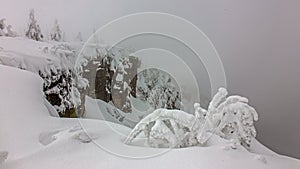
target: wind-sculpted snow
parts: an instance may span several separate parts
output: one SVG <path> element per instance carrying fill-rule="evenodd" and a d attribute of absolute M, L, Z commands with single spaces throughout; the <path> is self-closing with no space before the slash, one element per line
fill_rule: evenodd
<path fill-rule="evenodd" d="M 64 70 L 72 70 L 74 66 L 75 56 L 72 50 L 67 47 L 67 45 L 56 43 L 39 42 L 28 39 L 21 37 L 16 38 L 6 37 L 0 37 L 0 48 L 1 46 L 0 55 L 0 63 L 2 64 L 27 70 L 38 74 L 39 72 L 45 76 L 50 76 L 52 72 L 56 72 Z"/>
<path fill-rule="evenodd" d="M 66 129 L 62 129 L 50 131 L 46 131 L 39 134 L 39 141 L 42 145 L 46 146 L 56 141 L 57 140 L 64 138 L 72 138 L 82 143 L 90 143 L 93 139 L 97 139 L 100 136 L 99 133 L 86 133 L 83 129 L 82 127 L 74 126 Z"/>
<path fill-rule="evenodd" d="M 39 138 L 39 142 L 44 145 L 47 145 L 53 142 L 57 139 L 56 134 L 60 132 L 59 130 L 57 131 L 52 131 L 48 132 L 50 131 L 40 133 Z"/>

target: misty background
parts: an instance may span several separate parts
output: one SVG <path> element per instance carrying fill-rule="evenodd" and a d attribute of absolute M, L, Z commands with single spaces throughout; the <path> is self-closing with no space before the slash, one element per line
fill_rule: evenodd
<path fill-rule="evenodd" d="M 93 0 L 86 1 L 82 0 L 24 0 L 1 0 L 0 13 L 0 18 L 6 18 L 6 24 L 12 25 L 14 30 L 19 33 L 23 32 L 27 25 L 29 10 L 34 7 L 37 20 L 44 34 L 48 34 L 51 30 L 55 19 L 57 19 L 66 35 L 66 40 L 73 40 L 80 30 L 85 40 L 97 29 L 109 22 L 122 16 L 138 12 L 163 12 L 173 14 L 188 20 L 201 29 L 211 40 L 218 52 L 223 63 L 227 79 L 227 86 L 230 94 L 238 94 L 248 97 L 252 106 L 259 112 L 259 120 L 256 124 L 258 132 L 258 139 L 265 145 L 278 153 L 300 158 L 300 122 L 300 112 L 298 106 L 300 102 L 300 50 L 299 46 L 300 42 L 300 4 L 298 0 L 273 0 L 266 1 L 254 0 L 250 1 L 230 0 L 189 1 L 169 0 L 154 0 L 150 1 L 140 0 L 122 1 L 103 0 L 99 1 Z"/>

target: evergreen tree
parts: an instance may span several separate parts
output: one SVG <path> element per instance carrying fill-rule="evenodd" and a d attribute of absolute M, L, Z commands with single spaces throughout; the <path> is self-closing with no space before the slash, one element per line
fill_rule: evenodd
<path fill-rule="evenodd" d="M 162 108 L 173 109 L 182 109 L 181 96 L 178 88 L 177 88 L 169 75 L 156 69 L 149 69 L 140 73 L 138 77 L 138 82 L 137 86 L 138 86 L 137 94 L 140 99 L 145 101 L 149 103 L 154 109 Z"/>
<path fill-rule="evenodd" d="M 77 40 L 81 42 L 83 41 L 82 33 L 80 32 L 79 31 L 76 37 L 76 41 Z"/>
<path fill-rule="evenodd" d="M 7 31 L 6 36 L 12 37 L 16 37 L 17 35 L 17 33 L 16 32 L 12 30 L 12 26 L 10 25 L 7 26 Z"/>
<path fill-rule="evenodd" d="M 5 34 L 4 30 L 6 27 L 5 22 L 4 24 L 5 19 L 4 18 L 0 20 L 0 36 L 5 36 Z"/>
<path fill-rule="evenodd" d="M 63 33 L 59 25 L 58 20 L 55 20 L 53 29 L 52 30 L 51 36 L 51 40 L 58 41 L 62 41 L 63 37 Z"/>
<path fill-rule="evenodd" d="M 33 10 L 32 8 L 29 14 L 29 21 L 28 28 L 26 32 L 26 36 L 31 39 L 39 41 L 42 41 L 43 40 L 43 36 L 41 32 L 40 26 L 37 24 L 37 20 L 35 18 L 34 8 Z"/>

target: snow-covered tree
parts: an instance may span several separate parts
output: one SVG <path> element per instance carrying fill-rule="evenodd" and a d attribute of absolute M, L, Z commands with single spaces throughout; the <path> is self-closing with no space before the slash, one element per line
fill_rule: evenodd
<path fill-rule="evenodd" d="M 158 86 L 154 87 L 153 90 L 151 90 L 150 94 L 147 100 L 154 109 L 160 108 L 173 109 L 180 109 L 183 107 L 181 101 L 180 94 L 174 86 L 168 83 L 165 84 L 160 86 Z"/>
<path fill-rule="evenodd" d="M 17 35 L 17 33 L 16 32 L 12 30 L 12 26 L 10 25 L 7 26 L 7 31 L 6 36 L 12 37 L 16 37 Z"/>
<path fill-rule="evenodd" d="M 6 151 L 0 151 L 0 166 L 4 161 L 5 163 L 5 159 L 6 161 L 8 157 L 8 152 Z"/>
<path fill-rule="evenodd" d="M 41 41 L 43 40 L 43 37 L 40 26 L 37 23 L 37 21 L 35 17 L 34 9 L 31 9 L 29 15 L 29 21 L 28 28 L 25 34 L 26 34 L 27 37 L 34 40 Z"/>
<path fill-rule="evenodd" d="M 209 137 L 215 134 L 229 140 L 235 140 L 239 143 L 247 148 L 249 148 L 251 144 L 251 139 L 256 136 L 256 131 L 253 122 L 258 120 L 258 115 L 254 108 L 248 105 L 248 99 L 240 96 L 233 96 L 227 97 L 227 92 L 225 88 L 220 88 L 217 94 L 213 98 L 209 105 L 208 110 L 202 109 L 199 103 L 195 103 L 194 107 L 195 109 L 195 116 L 192 115 L 179 110 L 157 109 L 139 122 L 128 136 L 124 143 L 130 144 L 142 131 L 144 133 L 148 143 L 150 146 L 159 147 L 185 147 L 197 145 L 203 145 L 211 138 Z"/>
<path fill-rule="evenodd" d="M 52 32 L 50 36 L 51 36 L 51 40 L 58 41 L 62 41 L 63 37 L 63 33 L 59 25 L 58 20 L 55 20 L 53 30 L 52 28 Z"/>
<path fill-rule="evenodd" d="M 138 82 L 137 86 L 138 86 L 137 96 L 142 100 L 146 101 L 155 109 L 159 108 L 176 109 L 182 109 L 181 96 L 179 90 L 175 85 L 171 77 L 167 74 L 163 72 L 156 69 L 149 69 L 142 71 L 138 76 Z"/>
<path fill-rule="evenodd" d="M 87 80 L 80 75 L 75 72 L 73 63 L 76 57 L 75 53 L 73 53 L 71 47 L 65 44 L 59 44 L 52 47 L 48 49 L 43 51 L 58 57 L 59 59 L 59 67 L 51 67 L 50 69 L 40 70 L 39 74 L 44 80 L 44 92 L 47 100 L 54 106 L 61 117 L 79 117 L 83 114 L 84 110 L 84 96 L 86 95 L 81 95 L 80 91 L 85 89 L 88 84 Z"/>
<path fill-rule="evenodd" d="M 6 19 L 4 18 L 0 20 L 0 36 L 5 36 L 4 28 L 5 29 L 6 28 L 6 24 L 4 23 Z"/>
<path fill-rule="evenodd" d="M 75 39 L 81 42 L 83 41 L 82 33 L 80 32 L 79 31 Z"/>
<path fill-rule="evenodd" d="M 44 79 L 48 79 L 46 80 L 50 82 L 48 83 L 44 83 L 44 89 L 47 100 L 54 106 L 61 116 L 68 117 L 70 117 L 71 114 L 76 115 L 75 112 L 75 108 L 73 102 L 72 103 L 71 99 L 72 79 L 72 74 L 70 71 L 66 70 L 60 70 L 56 73 L 52 72 L 53 76 L 45 76 L 41 75 Z"/>
<path fill-rule="evenodd" d="M 10 25 L 6 26 L 6 24 L 4 23 L 6 19 L 4 19 L 4 18 L 0 20 L 0 36 L 16 37 L 17 35 L 17 33 L 16 32 L 12 30 L 12 26 Z"/>
<path fill-rule="evenodd" d="M 4 30 L 6 26 L 4 22 L 5 22 L 6 19 L 4 18 L 0 20 L 0 29 L 3 30 Z"/>

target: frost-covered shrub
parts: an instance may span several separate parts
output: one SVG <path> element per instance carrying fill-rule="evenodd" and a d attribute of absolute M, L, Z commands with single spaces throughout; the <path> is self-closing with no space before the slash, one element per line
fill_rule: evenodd
<path fill-rule="evenodd" d="M 198 144 L 196 138 L 193 133 L 192 135 L 192 130 L 200 126 L 194 126 L 200 124 L 193 121 L 197 119 L 192 115 L 187 113 L 180 110 L 157 109 L 152 113 L 147 116 L 139 122 L 128 136 L 124 143 L 130 144 L 128 143 L 132 142 L 142 131 L 147 139 L 147 144 L 153 147 L 186 147 Z"/>
<path fill-rule="evenodd" d="M 128 136 L 124 143 L 130 144 L 141 132 L 143 132 L 149 145 L 155 147 L 185 147 L 197 145 L 205 145 L 205 144 L 211 136 L 215 134 L 229 140 L 237 140 L 242 145 L 248 148 L 251 143 L 251 139 L 256 136 L 256 131 L 253 122 L 258 120 L 258 116 L 254 108 L 248 105 L 248 99 L 240 96 L 233 96 L 227 97 L 227 92 L 225 88 L 220 88 L 217 94 L 213 98 L 209 105 L 208 110 L 202 109 L 199 103 L 195 103 L 194 107 L 195 109 L 195 114 L 194 116 L 185 112 L 178 110 L 157 109 L 139 122 Z"/>
<path fill-rule="evenodd" d="M 258 115 L 254 108 L 248 105 L 248 99 L 244 97 L 238 96 L 231 96 L 227 97 L 227 92 L 225 88 L 220 88 L 218 92 L 214 97 L 210 103 L 209 106 L 206 119 L 206 130 L 213 132 L 224 138 L 229 139 L 237 139 L 240 143 L 246 147 L 250 147 L 251 139 L 256 136 L 256 131 L 254 125 L 254 121 L 258 121 Z"/>

